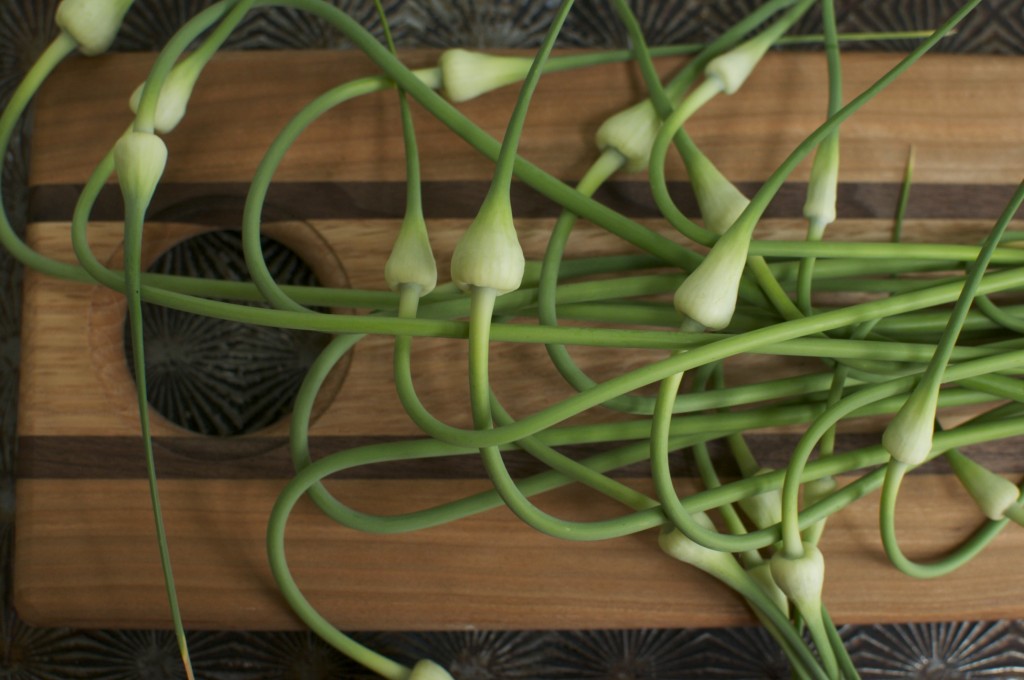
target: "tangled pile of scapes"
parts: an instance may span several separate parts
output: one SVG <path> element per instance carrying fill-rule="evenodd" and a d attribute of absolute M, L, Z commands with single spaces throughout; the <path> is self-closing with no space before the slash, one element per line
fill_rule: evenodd
<path fill-rule="evenodd" d="M 720 579 L 742 597 L 782 647 L 797 678 L 856 678 L 855 669 L 821 600 L 825 560 L 817 545 L 828 517 L 881 486 L 881 534 L 894 567 L 914 576 L 935 577 L 956 569 L 977 554 L 1009 522 L 1024 523 L 1020 489 L 957 449 L 1024 433 L 1019 372 L 1024 360 L 1020 318 L 985 296 L 1024 287 L 1021 250 L 1006 246 L 1007 227 L 1024 197 L 1019 188 L 981 246 L 822 243 L 824 229 L 836 219 L 840 124 L 897 78 L 979 4 L 969 1 L 876 83 L 843 105 L 839 45 L 832 0 L 769 0 L 708 45 L 648 49 L 625 0 L 613 2 L 631 38 L 632 50 L 548 58 L 572 2 L 563 2 L 535 58 L 503 57 L 450 50 L 435 68 L 411 72 L 398 60 L 383 11 L 384 44 L 324 0 L 282 0 L 278 3 L 317 16 L 341 32 L 378 65 L 382 74 L 339 85 L 310 102 L 272 143 L 251 185 L 242 228 L 252 283 L 242 287 L 266 301 L 265 309 L 229 301 L 240 287 L 142 274 L 140 256 L 145 215 L 168 159 L 162 135 L 177 126 L 205 65 L 257 2 L 222 0 L 195 16 L 169 41 L 130 103 L 137 115 L 84 187 L 71 225 L 77 265 L 56 262 L 26 247 L 4 218 L 1 240 L 23 263 L 52 275 L 111 287 L 127 297 L 141 420 L 165 577 L 183 660 L 191 675 L 160 514 L 150 440 L 140 312 L 142 301 L 239 322 L 318 331 L 332 335 L 301 388 L 293 411 L 291 445 L 296 474 L 281 494 L 268 523 L 268 551 L 273 573 L 291 607 L 315 632 L 356 661 L 390 680 L 452 678 L 444 668 L 426 658 L 410 669 L 362 646 L 336 629 L 306 600 L 289 572 L 283 542 L 288 515 L 299 499 L 308 496 L 330 517 L 351 528 L 384 533 L 416 531 L 504 504 L 537 530 L 564 539 L 594 541 L 660 528 L 659 545 L 666 554 Z M 407 158 L 407 210 L 382 278 L 393 292 L 386 303 L 352 314 L 324 312 L 310 306 L 367 307 L 361 291 L 282 288 L 270 276 L 260 248 L 260 212 L 275 169 L 289 147 L 316 118 L 353 97 L 388 89 L 397 91 Z M 749 199 L 724 177 L 684 131 L 685 121 L 715 96 L 733 94 L 772 46 L 814 5 L 820 5 L 829 74 L 829 104 L 818 126 Z M 544 71 L 634 59 L 651 97 L 609 119 L 598 130 L 596 160 L 574 188 L 516 155 L 532 92 Z M 425 433 L 420 440 L 370 445 L 311 460 L 307 436 L 314 400 L 332 368 L 368 333 L 394 337 L 394 383 L 407 414 Z M 496 164 L 485 202 L 452 253 L 451 282 L 440 286 L 421 204 L 418 160 L 409 96 Z M 352 467 L 397 459 L 481 455 L 494 490 L 405 515 L 379 517 L 350 509 L 321 484 L 326 477 Z M 904 556 L 896 540 L 893 515 L 901 481 L 908 470 L 942 455 L 989 521 L 941 559 L 921 564 Z M 0 120 L 3 147 L 40 84 L 68 54 L 102 54 L 111 43 L 132 0 L 64 0 L 56 13 L 61 32 L 26 77 Z M 487 374 L 490 340 L 543 343 L 574 396 L 516 420 L 497 402 Z M 413 337 L 467 337 L 473 429 L 455 427 L 437 420 L 417 398 L 410 366 Z M 803 242 L 779 242 L 767 258 L 752 234 L 770 202 L 799 162 L 814 155 L 806 201 L 807 237 Z M 657 207 L 681 238 L 666 238 L 590 198 L 615 173 L 647 171 Z M 90 252 L 86 235 L 90 211 L 104 182 L 115 172 L 125 203 L 123 272 L 108 269 Z M 562 205 L 542 262 L 525 261 L 509 201 L 513 177 Z M 529 496 L 570 483 L 581 483 L 624 505 L 623 516 L 597 522 L 564 521 L 539 510 Z M 728 387 L 722 361 L 745 353 L 818 357 L 819 372 Z M 566 349 L 573 345 L 666 350 L 667 357 L 600 383 L 584 372 Z M 451 105 L 515 82 L 523 84 L 501 143 L 483 132 Z M 784 470 L 762 469 L 745 443 L 744 432 L 780 422 L 804 428 Z M 583 218 L 613 233 L 641 255 L 562 259 L 576 218 Z M 880 444 L 834 455 L 836 427 L 847 417 L 889 416 Z M 684 215 L 669 195 L 664 165 L 672 148 L 682 157 L 700 208 L 700 224 Z M 694 456 L 705 488 L 681 499 L 672 481 L 670 457 Z M 850 305 L 812 306 L 815 285 L 827 281 L 831 290 L 861 291 L 866 280 L 879 295 Z M 640 492 L 607 474 L 637 461 L 649 461 L 656 498 Z M 544 474 L 513 481 L 502 458 L 510 449 L 523 450 L 551 468 Z M 584 430 L 559 426 L 571 417 L 597 407 L 633 416 Z M 720 481 L 707 443 L 725 439 L 742 477 Z M 655 73 L 652 56 L 690 51 L 694 56 L 665 84 Z M 938 408 L 973 404 L 977 415 L 953 429 L 936 428 Z M 558 304 L 589 302 L 587 325 L 558 326 Z M 575 461 L 554 446 L 608 442 L 598 455 Z M 970 317 L 983 332 L 960 333 Z"/>

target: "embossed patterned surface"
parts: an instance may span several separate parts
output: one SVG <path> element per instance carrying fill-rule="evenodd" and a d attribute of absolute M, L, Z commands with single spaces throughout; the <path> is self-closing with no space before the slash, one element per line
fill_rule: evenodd
<path fill-rule="evenodd" d="M 146 344 L 146 371 L 150 405 L 170 421 L 190 431 L 211 436 L 227 437 L 254 432 L 272 424 L 289 414 L 303 378 L 329 339 L 324 334 L 234 323 L 150 304 L 143 304 L 143 321 Z M 241 234 L 237 231 L 219 230 L 196 235 L 166 251 L 148 269 L 156 273 L 216 277 L 222 280 L 249 280 L 242 252 Z M 315 275 L 296 254 L 277 241 L 264 237 L 262 244 L 269 271 L 276 281 L 293 285 L 316 285 Z M 126 356 L 130 355 L 131 339 L 125 323 Z"/>
<path fill-rule="evenodd" d="M 428 655 L 447 666 L 461 680 L 516 678 L 651 680 L 658 678 L 788 678 L 785 662 L 761 629 L 679 630 L 361 634 L 368 642 L 397 658 L 409 661 Z M 5 253 L 0 253 L 0 566 L 3 570 L 2 614 L 0 618 L 0 679 L 102 678 L 112 680 L 143 678 L 151 680 L 183 677 L 172 634 L 162 631 L 87 631 L 29 628 L 9 606 L 11 532 L 16 505 L 12 483 L 17 381 L 20 271 Z M 959 622 L 895 626 L 844 627 L 841 631 L 864 678 L 1024 678 L 1024 621 L 987 623 Z M 555 4 L 543 0 L 414 0 L 385 3 L 400 46 L 449 46 L 526 47 L 538 44 Z M 371 677 L 307 633 L 204 633 L 189 635 L 198 677 L 218 679 L 297 678 L 366 678 Z M 753 0 L 634 0 L 633 5 L 652 43 L 699 40 L 715 35 L 758 2 Z M 0 102 L 5 102 L 23 72 L 52 37 L 55 0 L 0 0 Z M 286 9 L 264 9 L 253 16 L 230 42 L 234 49 L 345 48 L 344 42 L 318 22 Z M 1010 54 L 1024 53 L 1024 1 L 990 0 L 943 46 L 942 50 Z M 952 0 L 836 0 L 841 31 L 931 27 L 961 4 Z M 115 50 L 151 50 L 161 45 L 185 19 L 211 3 L 201 0 L 136 0 Z M 563 34 L 565 46 L 623 46 L 625 39 L 606 0 L 580 0 Z M 4 202 L 17 225 L 25 223 L 27 136 L 32 130 L 25 124 L 3 164 Z M 372 0 L 336 2 L 379 34 Z M 806 32 L 818 30 L 813 12 L 799 29 Z M 860 46 L 877 49 L 904 49 L 906 45 L 892 43 Z"/>

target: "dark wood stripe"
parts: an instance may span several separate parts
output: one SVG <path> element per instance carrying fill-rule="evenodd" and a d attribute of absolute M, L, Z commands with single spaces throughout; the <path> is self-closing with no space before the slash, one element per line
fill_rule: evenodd
<path fill-rule="evenodd" d="M 273 479 L 290 477 L 293 473 L 284 438 L 237 438 L 172 437 L 156 439 L 155 446 L 158 473 L 161 478 L 193 479 Z M 23 478 L 91 479 L 142 479 L 146 474 L 140 439 L 131 437 L 28 436 L 19 438 L 19 448 L 16 460 L 16 476 Z M 379 479 L 403 478 L 444 479 L 486 478 L 486 474 L 476 455 L 467 455 L 440 459 L 395 462 L 353 469 L 345 473 L 346 478 Z M 973 448 L 971 452 L 977 460 L 995 471 L 1006 473 L 1024 473 L 1019 440 L 1007 440 Z M 769 468 L 784 468 L 797 440 L 795 435 L 754 435 L 749 441 L 760 463 Z M 314 458 L 361 445 L 386 441 L 383 437 L 318 437 L 310 440 Z M 548 469 L 523 452 L 508 452 L 505 458 L 511 473 L 518 478 Z M 878 435 L 859 434 L 840 437 L 838 451 L 847 451 L 878 443 Z M 737 472 L 723 446 L 716 443 L 711 447 L 723 476 L 735 476 Z M 688 455 L 674 456 L 673 474 L 696 477 L 696 469 Z M 561 447 L 562 452 L 579 459 L 607 449 L 610 445 Z M 625 478 L 650 477 L 649 465 L 642 463 L 615 471 L 614 476 Z M 917 469 L 922 472 L 950 472 L 944 461 L 936 461 Z"/>
<path fill-rule="evenodd" d="M 196 437 L 159 437 L 154 442 L 158 473 L 162 478 L 209 479 L 287 478 L 293 474 L 286 439 L 261 437 L 217 438 Z M 146 475 L 140 439 L 132 437 L 105 437 L 38 436 L 20 438 L 15 475 L 24 478 L 127 479 L 142 478 Z M 369 479 L 412 478 L 446 479 L 485 478 L 487 474 L 476 456 L 467 455 L 439 459 L 413 460 L 356 468 L 346 472 L 345 477 Z M 401 440 L 382 437 L 315 437 L 310 440 L 312 455 L 316 458 L 362 445 Z M 505 454 L 511 473 L 517 477 L 543 471 L 543 467 L 530 457 L 520 452 Z M 567 447 L 566 452 L 579 459 L 608 447 L 591 446 L 587 447 Z M 620 471 L 626 476 L 642 474 L 642 469 Z"/>
<path fill-rule="evenodd" d="M 401 218 L 404 208 L 405 185 L 399 182 L 308 182 L 273 184 L 267 197 L 268 217 L 303 219 L 342 218 L 346 219 Z M 248 187 L 241 183 L 181 183 L 161 185 L 151 209 L 152 220 L 210 223 L 213 227 L 235 224 Z M 1015 189 L 1009 185 L 962 185 L 920 184 L 913 187 L 907 216 L 926 219 L 997 218 Z M 486 181 L 425 182 L 424 187 L 424 208 L 428 218 L 469 218 L 474 216 L 487 189 Z M 897 183 L 850 183 L 839 186 L 838 211 L 843 218 L 892 218 L 900 188 Z M 634 218 L 647 218 L 659 216 L 645 181 L 614 181 L 601 188 L 595 198 L 617 211 Z M 82 187 L 67 185 L 39 185 L 30 191 L 30 216 L 33 221 L 69 221 Z M 554 217 L 559 206 L 518 182 L 512 191 L 516 215 L 525 218 Z M 784 186 L 768 210 L 767 218 L 800 218 L 807 184 L 791 183 Z M 118 188 L 110 184 L 102 191 L 92 215 L 95 220 L 120 220 L 123 212 Z M 670 188 L 682 212 L 693 216 L 698 212 L 689 183 L 676 182 Z M 752 183 L 739 184 L 746 195 L 753 195 L 759 185 Z"/>

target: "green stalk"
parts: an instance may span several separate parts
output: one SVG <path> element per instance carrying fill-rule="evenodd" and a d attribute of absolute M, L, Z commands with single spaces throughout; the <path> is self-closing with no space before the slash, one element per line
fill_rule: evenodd
<path fill-rule="evenodd" d="M 162 56 L 155 63 L 144 84 L 134 123 L 134 130 L 144 132 L 153 132 L 154 128 L 160 91 L 172 67 L 192 41 L 185 38 L 199 35 L 192 30 L 184 30 L 178 32 L 168 43 L 161 52 Z M 256 0 L 227 0 L 211 7 L 210 25 L 222 15 L 225 16 L 211 33 L 186 59 L 200 70 L 208 63 L 253 7 Z M 204 25 L 208 19 L 204 18 L 193 26 L 197 27 Z"/>
<path fill-rule="evenodd" d="M 192 680 L 193 674 L 174 579 L 159 493 L 149 414 L 146 363 L 145 358 L 140 275 L 141 269 L 142 234 L 148 202 L 125 192 L 124 249 L 124 280 L 131 345 L 131 359 L 134 370 L 141 436 L 143 444 L 149 491 L 161 566 L 175 635 L 187 677 Z"/>
<path fill-rule="evenodd" d="M 302 593 L 288 567 L 285 548 L 285 531 L 288 517 L 305 492 L 301 486 L 289 484 L 280 494 L 271 512 L 267 532 L 267 553 L 269 557 L 271 571 L 283 597 L 296 614 L 311 630 L 344 655 L 388 680 L 407 680 L 410 669 L 368 648 L 341 632 L 318 612 Z"/>
<path fill-rule="evenodd" d="M 907 377 L 872 386 L 858 391 L 828 407 L 807 429 L 795 448 L 786 471 L 786 480 L 783 486 L 783 510 L 782 533 L 784 544 L 789 554 L 798 554 L 802 549 L 802 541 L 797 513 L 800 481 L 803 469 L 807 462 L 817 441 L 844 417 L 870 404 L 885 398 L 907 393 L 915 383 L 915 377 Z M 948 368 L 943 377 L 950 380 L 960 380 L 989 372 L 992 361 L 988 359 L 978 359 L 957 364 Z M 1024 362 L 1024 353 L 1019 353 L 1016 360 Z"/>
<path fill-rule="evenodd" d="M 833 0 L 821 0 L 821 8 L 825 39 L 825 49 L 828 73 L 828 94 L 827 117 L 832 117 L 842 106 L 842 75 L 834 4 Z M 798 272 L 797 305 L 804 315 L 812 314 L 811 295 L 815 261 L 812 257 L 801 259 Z M 823 216 L 815 215 L 810 218 L 806 240 L 813 241 L 820 240 L 827 225 Z M 818 154 L 834 152 L 838 155 L 839 141 L 837 128 L 820 143 L 816 152 L 816 163 Z M 839 177 L 816 177 L 812 170 L 811 182 L 829 182 L 833 192 Z M 809 196 L 815 187 L 809 185 Z"/>
<path fill-rule="evenodd" d="M 1000 520 L 986 520 L 984 524 L 953 550 L 930 562 L 920 562 L 912 560 L 904 555 L 899 545 L 895 529 L 896 502 L 901 483 L 908 466 L 891 459 L 886 468 L 879 509 L 880 513 L 880 530 L 884 548 L 887 556 L 892 564 L 903 573 L 918 579 L 929 579 L 943 576 L 962 567 L 981 552 L 995 537 L 1009 521 L 1005 518 Z"/>
<path fill-rule="evenodd" d="M 911 433 L 921 429 L 921 435 L 930 438 L 930 432 L 934 426 L 934 410 L 918 414 L 916 408 L 917 404 L 935 401 L 941 386 L 942 377 L 960 333 L 985 271 L 1009 223 L 1024 201 L 1024 182 L 1014 194 L 1003 213 L 984 242 L 978 257 L 969 267 L 963 289 L 954 306 L 937 344 L 934 356 L 904 406 L 887 428 L 882 440 L 894 456 L 908 462 L 906 458 L 915 456 L 913 448 L 929 448 L 926 443 L 914 441 L 915 436 L 902 434 L 908 427 Z M 914 424 L 919 417 L 927 418 L 928 423 Z M 894 449 L 891 442 L 895 442 L 899 449 Z"/>
<path fill-rule="evenodd" d="M 243 250 L 247 267 L 254 283 L 267 302 L 277 309 L 287 311 L 314 314 L 309 309 L 298 302 L 274 280 L 263 256 L 261 240 L 262 210 L 273 176 L 287 152 L 306 128 L 327 112 L 343 103 L 364 95 L 387 89 L 393 86 L 391 80 L 378 76 L 368 76 L 337 86 L 318 96 L 290 120 L 268 147 L 257 168 L 247 194 L 242 219 Z M 418 202 L 418 191 L 412 198 Z"/>
<path fill-rule="evenodd" d="M 16 89 L 0 117 L 0 151 L 6 156 L 15 127 L 44 81 L 63 60 L 77 49 L 77 43 L 67 34 L 61 31 L 35 62 Z M 88 281 L 88 277 L 75 266 L 54 260 L 34 251 L 19 237 L 2 206 L 6 204 L 0 192 L 0 245 L 25 266 L 53 277 L 79 281 Z"/>

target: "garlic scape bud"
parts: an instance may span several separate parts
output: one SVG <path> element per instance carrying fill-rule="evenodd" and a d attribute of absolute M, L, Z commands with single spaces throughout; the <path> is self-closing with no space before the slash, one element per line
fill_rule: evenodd
<path fill-rule="evenodd" d="M 763 529 L 778 524 L 782 517 L 781 491 L 777 489 L 772 489 L 753 496 L 747 497 L 739 501 L 740 507 L 758 529 Z M 764 468 L 755 473 L 761 475 L 770 473 L 772 469 Z"/>
<path fill-rule="evenodd" d="M 488 198 L 456 246 L 452 256 L 451 269 L 452 280 L 460 290 L 466 291 L 473 287 L 492 288 L 499 295 L 518 289 L 522 282 L 525 268 L 525 259 L 513 221 L 509 200 L 492 200 Z"/>
<path fill-rule="evenodd" d="M 771 602 L 784 614 L 788 616 L 789 610 L 789 600 L 775 582 L 772 576 L 769 562 L 761 562 L 763 563 L 748 568 L 747 572 L 751 579 L 768 597 Z"/>
<path fill-rule="evenodd" d="M 770 559 L 771 574 L 778 587 L 788 598 L 805 622 L 818 653 L 823 662 L 826 676 L 836 678 L 840 677 L 836 656 L 831 646 L 823 612 L 822 597 L 825 573 L 824 554 L 814 545 L 805 541 L 802 546 L 803 552 L 799 557 L 792 557 L 781 551 L 776 552 Z"/>
<path fill-rule="evenodd" d="M 839 168 L 839 139 L 837 134 L 831 134 L 819 144 L 813 162 L 808 185 L 808 193 L 803 209 L 804 216 L 819 232 L 811 236 L 819 239 L 825 226 L 835 221 L 837 214 L 836 206 Z"/>
<path fill-rule="evenodd" d="M 674 305 L 678 312 L 710 329 L 719 330 L 729 325 L 735 310 L 740 282 L 746 262 L 749 245 L 749 237 L 745 230 L 730 229 L 716 242 L 700 265 L 687 277 L 677 289 L 674 296 Z"/>
<path fill-rule="evenodd" d="M 828 476 L 806 482 L 803 487 L 803 502 L 806 507 L 812 506 L 832 494 L 838 487 L 838 482 L 834 477 Z M 826 520 L 823 518 L 803 531 L 803 540 L 816 545 L 819 541 L 825 527 Z"/>
<path fill-rule="evenodd" d="M 164 170 L 167 159 L 167 149 L 161 137 L 151 133 L 128 131 L 119 139 L 114 148 L 114 160 L 119 184 L 124 198 L 127 212 L 142 209 L 149 205 Z"/>
<path fill-rule="evenodd" d="M 441 85 L 444 95 L 454 103 L 464 102 L 495 89 L 523 80 L 529 72 L 533 59 L 524 57 L 493 55 L 475 52 L 459 48 L 447 49 L 441 56 L 438 63 L 441 74 Z"/>
<path fill-rule="evenodd" d="M 697 543 L 675 528 L 663 530 L 659 535 L 658 541 L 661 548 L 668 555 L 680 561 L 695 567 L 734 588 L 748 582 L 746 572 L 731 553 L 714 550 Z M 705 529 L 714 530 L 714 525 L 705 513 L 693 513 L 693 519 Z"/>
<path fill-rule="evenodd" d="M 88 56 L 98 55 L 106 51 L 113 42 L 126 14 L 133 0 L 62 0 L 56 11 L 55 22 L 59 28 L 76 42 L 81 53 Z"/>
<path fill-rule="evenodd" d="M 650 161 L 651 151 L 661 123 L 651 100 L 644 100 L 611 116 L 602 123 L 596 134 L 596 143 L 601 152 L 612 148 L 625 158 L 624 171 L 637 172 L 647 169 Z"/>
<path fill-rule="evenodd" d="M 154 127 L 157 132 L 165 134 L 173 130 L 183 118 L 195 84 L 201 71 L 201 64 L 186 58 L 174 66 L 165 80 L 158 96 Z M 141 83 L 135 90 L 128 102 L 133 113 L 137 113 L 145 83 Z"/>
<path fill-rule="evenodd" d="M 437 277 L 436 263 L 431 248 L 425 222 L 421 216 L 407 214 L 401 226 L 391 253 L 385 265 L 385 278 L 391 290 L 397 290 L 403 284 L 413 284 L 418 286 L 421 296 L 431 292 L 436 285 Z"/>
<path fill-rule="evenodd" d="M 408 677 L 408 680 L 453 680 L 453 677 L 442 667 L 433 661 L 426 659 L 422 659 L 413 667 Z"/>
<path fill-rule="evenodd" d="M 1024 526 L 1024 504 L 1019 501 L 1012 504 L 1005 509 L 1004 514 L 1005 517 L 1019 525 Z"/>
<path fill-rule="evenodd" d="M 709 61 L 704 69 L 705 78 L 717 80 L 720 84 L 722 92 L 728 95 L 735 93 L 743 84 L 752 72 L 774 41 L 774 36 L 771 31 L 767 31 L 746 41 Z"/>
<path fill-rule="evenodd" d="M 696 148 L 686 161 L 687 169 L 705 227 L 716 234 L 721 235 L 727 231 L 746 208 L 750 202 L 734 184 L 728 180 L 708 158 Z"/>
<path fill-rule="evenodd" d="M 779 588 L 797 607 L 805 616 L 810 612 L 820 612 L 825 570 L 823 553 L 815 546 L 805 542 L 803 546 L 803 555 L 796 557 L 789 557 L 780 551 L 775 553 L 770 560 L 771 575 Z"/>
<path fill-rule="evenodd" d="M 999 520 L 1005 517 L 1008 509 L 1017 503 L 1021 496 L 1019 488 L 1012 482 L 986 468 L 958 451 L 950 450 L 945 455 L 955 474 L 986 517 L 993 520 Z"/>
<path fill-rule="evenodd" d="M 938 388 L 919 385 L 913 392 L 883 432 L 882 445 L 894 459 L 908 466 L 916 466 L 925 461 L 931 451 L 938 400 Z"/>
<path fill-rule="evenodd" d="M 809 481 L 803 485 L 803 496 L 804 504 L 808 507 L 817 503 L 827 497 L 838 488 L 838 482 L 833 476 L 827 476 Z"/>
<path fill-rule="evenodd" d="M 418 80 L 431 89 L 436 90 L 441 90 L 443 83 L 440 67 L 426 67 L 428 68 L 416 69 L 411 72 Z"/>

